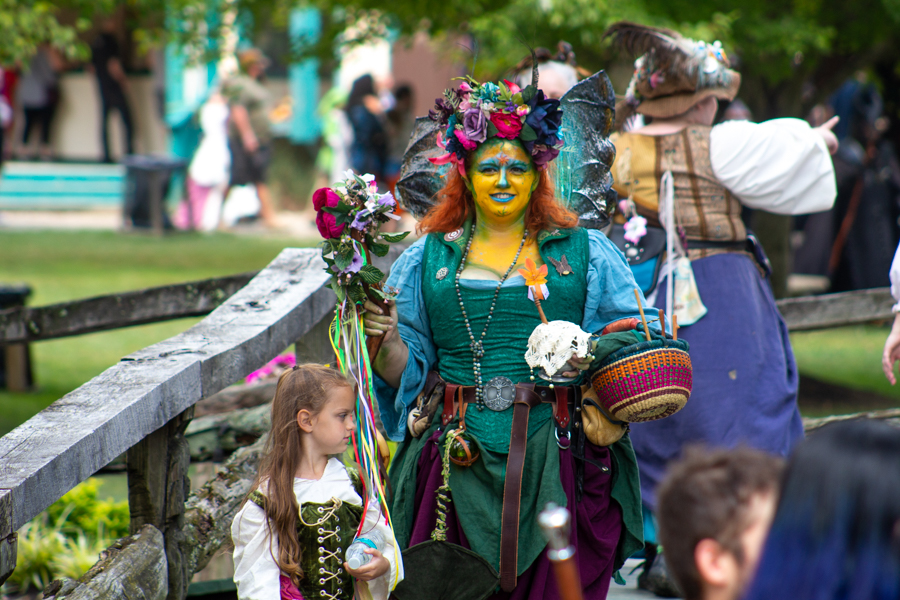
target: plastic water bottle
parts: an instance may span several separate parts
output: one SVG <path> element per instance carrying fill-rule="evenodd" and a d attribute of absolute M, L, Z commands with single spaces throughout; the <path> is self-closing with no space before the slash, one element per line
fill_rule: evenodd
<path fill-rule="evenodd" d="M 370 562 L 372 555 L 365 553 L 365 549 L 376 549 L 381 550 L 384 543 L 383 535 L 377 530 L 374 529 L 364 534 L 362 537 L 357 537 L 348 548 L 345 554 L 345 558 L 346 562 L 350 568 L 356 570 Z"/>

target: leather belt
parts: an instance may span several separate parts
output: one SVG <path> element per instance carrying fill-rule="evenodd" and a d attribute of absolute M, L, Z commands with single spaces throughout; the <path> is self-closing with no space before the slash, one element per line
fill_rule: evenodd
<path fill-rule="evenodd" d="M 558 427 L 566 429 L 570 421 L 568 406 L 570 400 L 576 401 L 581 388 L 569 386 L 542 387 L 531 384 L 516 384 L 512 424 L 504 487 L 501 521 L 500 588 L 509 593 L 516 587 L 519 522 L 522 481 L 527 447 L 528 425 L 531 408 L 542 403 L 554 403 L 554 419 Z M 442 425 L 445 426 L 451 422 L 459 409 L 462 422 L 468 404 L 475 401 L 475 387 L 447 383 L 444 398 L 444 409 L 442 413 Z"/>
<path fill-rule="evenodd" d="M 552 388 L 545 386 L 536 386 L 532 384 L 517 384 L 515 389 L 532 387 L 539 397 L 539 403 L 550 403 L 554 405 L 554 420 L 560 428 L 568 428 L 571 420 L 569 409 L 569 401 L 576 399 L 572 396 L 579 388 L 571 386 L 556 386 Z M 444 427 L 450 423 L 456 416 L 462 402 L 469 404 L 475 404 L 475 386 L 462 386 L 450 383 L 446 383 L 443 408 L 441 416 L 441 422 Z M 516 398 L 518 402 L 518 390 Z"/>

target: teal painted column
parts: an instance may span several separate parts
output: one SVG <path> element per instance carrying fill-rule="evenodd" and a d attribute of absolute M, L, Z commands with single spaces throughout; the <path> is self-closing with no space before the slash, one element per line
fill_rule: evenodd
<path fill-rule="evenodd" d="M 315 59 L 308 59 L 298 63 L 292 64 L 289 69 L 289 87 L 293 103 L 293 111 L 288 133 L 289 140 L 297 144 L 314 144 L 321 135 L 321 120 L 316 111 L 319 101 L 319 93 L 320 81 L 318 73 L 319 62 Z M 318 40 L 321 30 L 321 18 L 318 10 L 311 8 L 294 9 L 290 15 L 289 32 L 292 42 L 297 45 L 311 44 Z"/>

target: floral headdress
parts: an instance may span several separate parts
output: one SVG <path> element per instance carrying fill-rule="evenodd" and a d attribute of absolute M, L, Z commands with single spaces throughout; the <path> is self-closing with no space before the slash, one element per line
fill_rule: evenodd
<path fill-rule="evenodd" d="M 522 89 L 517 84 L 504 80 L 498 84 L 490 82 L 481 84 L 470 77 L 461 78 L 463 82 L 456 88 L 447 88 L 442 98 L 437 98 L 435 109 L 429 112 L 429 117 L 446 130 L 438 134 L 438 145 L 447 150 L 447 154 L 437 158 L 428 159 L 435 164 L 455 163 L 461 175 L 465 176 L 464 163 L 467 156 L 489 138 L 519 139 L 540 170 L 558 155 L 564 143 L 560 133 L 562 118 L 559 100 L 546 98 L 542 90 L 536 89 L 537 79 L 535 74 L 532 84 Z"/>

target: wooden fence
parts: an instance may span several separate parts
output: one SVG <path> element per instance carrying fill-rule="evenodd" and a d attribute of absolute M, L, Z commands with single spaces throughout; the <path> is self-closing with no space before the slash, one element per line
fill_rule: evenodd
<path fill-rule="evenodd" d="M 132 536 L 115 543 L 98 565 L 78 581 L 56 582 L 45 591 L 46 598 L 184 598 L 189 581 L 227 538 L 230 521 L 252 477 L 259 444 L 238 450 L 215 479 L 189 497 L 186 473 L 190 457 L 184 433 L 196 402 L 222 390 L 268 362 L 292 343 L 311 360 L 321 360 L 329 353 L 325 333 L 335 302 L 318 249 L 286 249 L 262 272 L 120 294 L 38 308 L 17 308 L 0 312 L 0 344 L 18 344 L 209 313 L 207 317 L 183 333 L 123 358 L 119 363 L 56 402 L 0 439 L 0 584 L 7 579 L 16 564 L 16 531 L 79 483 L 126 452 Z M 778 301 L 790 330 L 806 330 L 888 319 L 892 302 L 887 288 Z M 398 254 L 395 248 L 381 266 L 384 271 Z"/>

